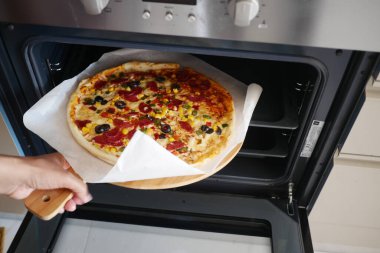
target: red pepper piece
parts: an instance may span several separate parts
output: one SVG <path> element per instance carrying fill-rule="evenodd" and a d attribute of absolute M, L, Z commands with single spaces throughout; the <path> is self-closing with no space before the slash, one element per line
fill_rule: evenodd
<path fill-rule="evenodd" d="M 182 101 L 177 99 L 171 99 L 171 100 L 168 105 L 167 105 L 169 109 L 173 110 L 175 106 L 176 107 L 178 108 L 178 106 L 182 104 Z"/>
<path fill-rule="evenodd" d="M 143 102 L 139 104 L 139 110 L 144 113 L 148 113 L 152 111 L 152 108 L 147 104 Z"/>
<path fill-rule="evenodd" d="M 75 120 L 74 122 L 77 126 L 80 130 L 81 129 L 87 125 L 85 124 L 87 124 L 92 122 L 89 120 Z"/>
<path fill-rule="evenodd" d="M 107 82 L 102 80 L 98 80 L 94 85 L 94 88 L 97 90 L 102 89 L 107 83 Z"/>
<path fill-rule="evenodd" d="M 156 82 L 152 81 L 151 81 L 147 83 L 147 87 L 154 92 L 157 92 L 158 91 L 158 87 Z"/>
<path fill-rule="evenodd" d="M 183 82 L 187 81 L 190 77 L 190 73 L 185 69 L 181 69 L 183 70 L 179 70 L 176 74 L 176 77 L 178 81 Z"/>
<path fill-rule="evenodd" d="M 194 131 L 193 130 L 191 126 L 188 122 L 184 121 L 179 121 L 179 123 L 181 127 L 182 128 L 187 131 L 190 132 Z"/>
<path fill-rule="evenodd" d="M 166 146 L 166 149 L 170 151 L 178 149 L 183 147 L 186 145 L 183 142 L 179 141 L 175 141 L 170 143 Z"/>
<path fill-rule="evenodd" d="M 142 127 L 147 125 L 155 123 L 153 121 L 147 118 L 142 118 L 144 119 L 140 119 L 139 122 L 139 126 Z"/>
<path fill-rule="evenodd" d="M 130 138 L 131 140 L 136 131 L 136 129 L 131 130 L 129 133 L 128 133 L 126 137 L 130 140 Z"/>

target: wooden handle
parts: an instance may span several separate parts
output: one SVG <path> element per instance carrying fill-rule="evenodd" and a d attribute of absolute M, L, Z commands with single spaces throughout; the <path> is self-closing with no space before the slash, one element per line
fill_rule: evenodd
<path fill-rule="evenodd" d="M 67 201 L 73 197 L 73 192 L 68 189 L 55 189 L 53 190 L 35 190 L 24 200 L 24 204 L 29 211 L 41 219 L 45 220 L 49 220 L 56 216 L 59 212 L 64 206 Z M 67 170 L 80 178 L 78 174 L 77 175 L 71 167 Z"/>
<path fill-rule="evenodd" d="M 59 212 L 64 206 L 67 201 L 73 197 L 73 193 L 67 189 L 57 189 L 53 190 L 36 190 L 31 193 L 24 201 L 25 205 L 28 210 L 39 218 L 45 220 L 49 220 L 56 216 Z"/>

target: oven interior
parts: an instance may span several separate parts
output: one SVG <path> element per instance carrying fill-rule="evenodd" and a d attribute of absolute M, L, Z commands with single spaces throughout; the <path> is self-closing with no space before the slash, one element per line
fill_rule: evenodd
<path fill-rule="evenodd" d="M 236 182 L 237 186 L 233 189 L 214 189 L 209 187 L 207 191 L 234 191 L 242 193 L 248 185 L 284 183 L 292 168 L 292 157 L 300 143 L 300 130 L 305 123 L 317 90 L 322 86 L 321 71 L 306 58 L 279 58 L 251 53 L 246 55 L 235 56 L 231 52 L 227 57 L 220 52 L 205 50 L 199 50 L 193 51 L 189 48 L 183 51 L 194 55 L 246 84 L 255 83 L 260 84 L 263 88 L 263 92 L 252 117 L 250 125 L 243 147 L 235 158 L 223 169 L 215 175 L 204 181 L 208 182 Z M 42 96 L 61 82 L 78 74 L 90 64 L 98 60 L 102 54 L 119 48 L 115 47 L 46 41 L 42 41 L 29 46 L 25 51 L 25 58 L 34 79 L 36 93 Z M 202 183 L 197 183 L 187 188 L 201 189 Z M 171 50 L 157 46 L 154 50 Z M 46 143 L 47 152 L 52 151 Z"/>

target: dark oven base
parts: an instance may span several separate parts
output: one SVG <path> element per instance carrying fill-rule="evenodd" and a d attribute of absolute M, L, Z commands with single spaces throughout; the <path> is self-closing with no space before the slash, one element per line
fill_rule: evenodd
<path fill-rule="evenodd" d="M 91 190 L 95 199 L 89 204 L 79 207 L 76 212 L 58 216 L 49 222 L 43 221 L 28 213 L 10 247 L 9 252 L 52 252 L 56 241 L 66 218 L 86 219 L 111 222 L 192 230 L 247 235 L 269 237 L 271 238 L 273 253 L 285 252 L 300 253 L 305 251 L 303 239 L 311 238 L 309 232 L 304 230 L 300 226 L 300 215 L 295 208 L 293 215 L 287 214 L 287 202 L 282 200 L 267 200 L 248 197 L 235 197 L 224 195 L 176 192 L 172 191 L 150 191 L 130 190 L 106 184 L 91 185 Z"/>

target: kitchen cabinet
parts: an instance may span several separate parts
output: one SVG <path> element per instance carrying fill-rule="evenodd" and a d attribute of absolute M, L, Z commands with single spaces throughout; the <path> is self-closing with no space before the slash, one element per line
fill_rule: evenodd
<path fill-rule="evenodd" d="M 380 89 L 372 87 L 371 79 L 366 90 L 366 100 L 352 129 L 340 153 L 334 160 L 334 166 L 314 207 L 309 217 L 311 232 L 315 250 L 323 252 L 380 252 L 380 204 L 379 200 L 380 192 L 380 120 Z"/>

